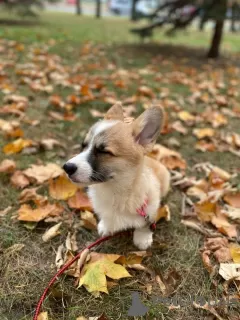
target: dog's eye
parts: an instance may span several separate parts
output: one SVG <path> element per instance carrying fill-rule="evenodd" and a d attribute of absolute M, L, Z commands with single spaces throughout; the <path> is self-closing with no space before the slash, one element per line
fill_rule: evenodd
<path fill-rule="evenodd" d="M 99 154 L 104 154 L 114 156 L 114 153 L 110 150 L 100 145 L 99 147 L 95 147 L 95 151 Z"/>

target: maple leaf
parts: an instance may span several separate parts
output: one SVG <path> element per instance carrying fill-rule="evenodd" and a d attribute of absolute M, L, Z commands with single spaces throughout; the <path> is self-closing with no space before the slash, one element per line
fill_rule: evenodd
<path fill-rule="evenodd" d="M 33 141 L 32 140 L 19 138 L 11 143 L 8 144 L 4 146 L 3 151 L 6 154 L 12 154 L 21 152 L 24 148 L 28 147 L 33 145 Z"/>
<path fill-rule="evenodd" d="M 78 187 L 71 182 L 65 175 L 63 175 L 54 180 L 50 180 L 49 188 L 49 192 L 52 198 L 60 200 L 66 200 L 74 195 L 78 189 Z"/>
<path fill-rule="evenodd" d="M 106 254 L 100 259 L 96 261 L 92 262 L 88 262 L 84 267 L 81 274 L 79 283 L 79 287 L 83 286 L 90 292 L 103 292 L 108 293 L 107 282 L 106 276 L 110 278 L 115 280 L 127 277 L 131 277 L 127 270 L 122 266 L 118 264 L 114 263 L 113 259 Z"/>
<path fill-rule="evenodd" d="M 233 207 L 238 208 L 240 208 L 240 192 L 236 192 L 238 193 L 230 193 L 224 196 L 224 200 L 230 205 Z"/>
<path fill-rule="evenodd" d="M 48 312 L 42 312 L 38 315 L 37 320 L 48 320 L 49 319 L 48 316 Z"/>

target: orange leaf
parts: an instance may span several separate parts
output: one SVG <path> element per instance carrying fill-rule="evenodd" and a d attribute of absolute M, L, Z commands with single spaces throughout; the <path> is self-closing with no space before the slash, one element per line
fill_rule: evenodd
<path fill-rule="evenodd" d="M 195 210 L 197 214 L 200 219 L 201 220 L 206 222 L 210 222 L 215 215 L 216 213 L 217 207 L 216 203 L 212 203 L 207 200 L 207 201 L 202 202 L 200 203 L 196 203 L 195 206 Z"/>
<path fill-rule="evenodd" d="M 38 222 L 44 219 L 48 216 L 56 216 L 60 215 L 63 211 L 64 209 L 58 205 L 49 203 L 47 204 L 38 206 L 36 209 L 32 209 L 30 205 L 24 204 L 19 208 L 18 213 L 18 220 L 25 221 L 34 222 Z"/>
<path fill-rule="evenodd" d="M 210 138 L 208 137 L 212 137 L 216 134 L 215 133 L 214 129 L 210 128 L 204 128 L 200 129 L 195 129 L 193 130 L 193 134 L 199 139 L 206 138 L 206 137 Z"/>
<path fill-rule="evenodd" d="M 65 175 L 59 177 L 55 180 L 51 180 L 50 183 L 49 188 L 49 192 L 52 198 L 60 200 L 65 200 L 73 196 L 75 196 L 74 195 L 78 189 L 78 187 L 71 182 Z"/>
<path fill-rule="evenodd" d="M 88 197 L 87 196 L 83 191 L 80 190 L 76 192 L 75 195 L 68 200 L 68 204 L 70 208 L 78 209 L 84 211 L 84 210 L 93 211 L 93 209 Z"/>
<path fill-rule="evenodd" d="M 230 193 L 224 196 L 224 200 L 230 205 L 236 208 L 240 208 L 240 192 L 236 192 L 238 193 Z"/>
<path fill-rule="evenodd" d="M 31 140 L 19 138 L 11 143 L 8 144 L 4 146 L 3 150 L 5 154 L 12 154 L 17 153 L 21 151 L 25 148 L 30 146 L 33 145 L 33 141 Z"/>

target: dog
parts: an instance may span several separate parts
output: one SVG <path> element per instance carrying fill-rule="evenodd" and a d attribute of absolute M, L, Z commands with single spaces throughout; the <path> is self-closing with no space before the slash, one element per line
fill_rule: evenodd
<path fill-rule="evenodd" d="M 76 156 L 67 161 L 64 165 L 63 168 L 71 181 L 79 186 L 88 186 L 88 193 L 95 212 L 99 218 L 98 229 L 98 233 L 103 236 L 111 234 L 126 229 L 133 228 L 133 242 L 140 250 L 144 250 L 148 248 L 152 245 L 153 237 L 153 232 L 150 227 L 154 222 L 161 200 L 167 194 L 170 184 L 170 173 L 162 164 L 147 156 L 152 149 L 160 132 L 164 119 L 164 113 L 162 109 L 156 106 L 150 107 L 131 123 L 125 123 L 121 103 L 117 103 L 108 110 L 103 120 L 99 121 L 91 127 L 82 144 L 82 151 Z"/>

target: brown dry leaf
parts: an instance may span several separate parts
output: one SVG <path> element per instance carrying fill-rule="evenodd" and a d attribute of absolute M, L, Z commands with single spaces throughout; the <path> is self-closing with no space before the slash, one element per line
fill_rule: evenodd
<path fill-rule="evenodd" d="M 49 163 L 46 165 L 31 165 L 31 168 L 26 169 L 24 172 L 24 173 L 27 177 L 32 179 L 36 181 L 39 184 L 41 184 L 48 180 L 56 178 L 61 175 L 63 174 L 63 170 L 57 164 L 53 163 Z"/>
<path fill-rule="evenodd" d="M 59 205 L 47 203 L 47 204 L 37 206 L 37 208 L 33 209 L 30 205 L 24 204 L 19 208 L 18 213 L 18 220 L 24 221 L 37 222 L 38 222 L 44 219 L 48 216 L 57 216 L 61 214 L 63 212 L 64 208 Z"/>
<path fill-rule="evenodd" d="M 89 211 L 93 211 L 93 209 L 89 199 L 86 194 L 81 190 L 80 190 L 76 192 L 74 196 L 68 199 L 68 204 L 70 208 L 77 209 L 84 211 L 85 210 Z"/>
<path fill-rule="evenodd" d="M 205 305 L 201 305 L 195 302 L 193 302 L 194 307 L 198 309 L 203 309 L 210 312 L 213 315 L 219 320 L 225 320 L 225 319 L 221 317 L 213 307 L 214 306 L 212 306 L 207 303 Z"/>
<path fill-rule="evenodd" d="M 221 263 L 220 266 L 219 270 L 219 274 L 226 280 L 228 281 L 231 280 L 240 280 L 240 264 L 234 263 Z"/>
<path fill-rule="evenodd" d="M 157 223 L 160 219 L 164 218 L 166 221 L 170 221 L 171 217 L 171 213 L 168 205 L 165 205 L 163 206 L 158 209 L 157 215 L 155 220 Z"/>
<path fill-rule="evenodd" d="M 194 197 L 198 199 L 202 202 L 203 201 L 207 198 L 207 192 L 206 194 L 205 190 L 201 190 L 203 189 L 197 186 L 193 186 L 189 188 L 188 187 L 186 194 L 191 197 Z"/>
<path fill-rule="evenodd" d="M 203 152 L 210 151 L 208 152 L 213 152 L 217 150 L 217 149 L 214 143 L 212 142 L 208 142 L 204 140 L 201 140 L 197 142 L 195 146 L 196 150 L 199 150 Z"/>
<path fill-rule="evenodd" d="M 53 150 L 55 146 L 61 146 L 61 143 L 55 139 L 47 138 L 49 139 L 42 139 L 40 142 L 40 144 L 44 149 L 50 151 L 48 150 Z"/>
<path fill-rule="evenodd" d="M 214 238 L 207 238 L 204 243 L 204 247 L 203 252 L 209 252 L 209 255 L 211 252 L 218 262 L 222 263 L 231 261 L 231 254 L 230 252 L 228 240 L 225 238 L 218 237 Z"/>
<path fill-rule="evenodd" d="M 186 135 L 188 133 L 188 129 L 184 127 L 180 121 L 176 121 L 171 124 L 171 129 L 172 129 L 184 135 Z"/>
<path fill-rule="evenodd" d="M 38 315 L 37 320 L 48 320 L 49 319 L 48 316 L 48 312 L 42 312 Z"/>
<path fill-rule="evenodd" d="M 19 138 L 11 143 L 8 144 L 4 146 L 3 151 L 6 154 L 12 154 L 20 152 L 25 148 L 29 147 L 33 145 L 33 141 L 32 140 Z"/>
<path fill-rule="evenodd" d="M 33 201 L 37 204 L 39 204 L 44 203 L 47 199 L 47 197 L 45 197 L 36 193 L 36 191 L 39 189 L 37 188 L 27 188 L 22 191 L 19 196 L 19 201 L 20 203 L 24 203 L 28 202 L 32 200 Z"/>
<path fill-rule="evenodd" d="M 59 230 L 62 224 L 62 222 L 59 222 L 59 223 L 53 226 L 47 230 L 45 232 L 42 236 L 42 240 L 45 242 L 47 242 L 61 233 Z"/>
<path fill-rule="evenodd" d="M 3 160 L 0 164 L 0 172 L 11 173 L 16 169 L 16 163 L 12 160 L 8 159 Z"/>
<path fill-rule="evenodd" d="M 169 169 L 177 169 L 175 168 L 185 169 L 186 167 L 186 161 L 182 158 L 181 154 L 177 152 L 167 148 L 159 144 L 155 144 L 151 153 L 150 153 L 147 155 L 161 162 Z"/>
<path fill-rule="evenodd" d="M 145 86 L 141 86 L 138 88 L 138 92 L 140 95 L 148 97 L 153 98 L 155 95 L 153 91 L 150 87 Z"/>
<path fill-rule="evenodd" d="M 237 244 L 232 244 L 234 243 L 230 244 L 230 250 L 232 258 L 234 263 L 236 263 L 240 264 L 240 246 Z"/>
<path fill-rule="evenodd" d="M 202 221 L 206 222 L 210 222 L 215 215 L 217 210 L 217 204 L 215 203 L 213 203 L 208 200 L 205 200 L 207 201 L 196 203 L 194 206 L 195 211 L 200 219 Z"/>
<path fill-rule="evenodd" d="M 89 320 L 83 316 L 80 316 L 75 319 L 77 320 Z"/>
<path fill-rule="evenodd" d="M 236 208 L 226 205 L 222 211 L 222 212 L 230 218 L 234 220 L 240 220 L 240 208 Z"/>
<path fill-rule="evenodd" d="M 52 198 L 59 200 L 66 200 L 73 196 L 75 196 L 74 195 L 78 189 L 78 187 L 71 182 L 66 176 L 67 175 L 63 175 L 54 180 L 50 180 L 49 189 L 49 194 L 50 194 Z"/>
<path fill-rule="evenodd" d="M 18 188 L 24 188 L 30 184 L 30 182 L 27 177 L 26 177 L 22 171 L 18 170 L 16 171 L 15 171 L 10 180 L 13 185 L 14 186 Z"/>
<path fill-rule="evenodd" d="M 214 129 L 210 128 L 206 128 L 198 129 L 197 128 L 193 130 L 193 134 L 199 139 L 208 138 L 212 137 L 216 134 L 215 133 Z"/>
<path fill-rule="evenodd" d="M 0 211 L 0 217 L 2 217 L 9 213 L 11 211 L 12 207 L 13 206 L 9 206 L 3 210 Z"/>
<path fill-rule="evenodd" d="M 216 273 L 215 272 L 215 267 L 212 263 L 210 259 L 211 250 L 210 252 L 210 250 L 206 250 L 201 253 L 203 263 L 205 267 L 209 273 L 210 274 Z"/>
<path fill-rule="evenodd" d="M 237 236 L 237 230 L 236 225 L 229 223 L 229 222 L 226 216 L 221 212 L 217 212 L 217 215 L 212 217 L 211 222 L 218 230 L 220 232 L 225 235 L 226 235 L 231 238 L 236 238 Z"/>
<path fill-rule="evenodd" d="M 92 230 L 96 230 L 97 228 L 97 221 L 93 213 L 89 211 L 83 211 L 85 212 L 81 212 L 81 226 L 85 227 L 87 229 Z"/>
<path fill-rule="evenodd" d="M 224 200 L 231 206 L 236 208 L 240 208 L 240 192 L 236 192 L 238 193 L 230 193 L 224 196 Z"/>

